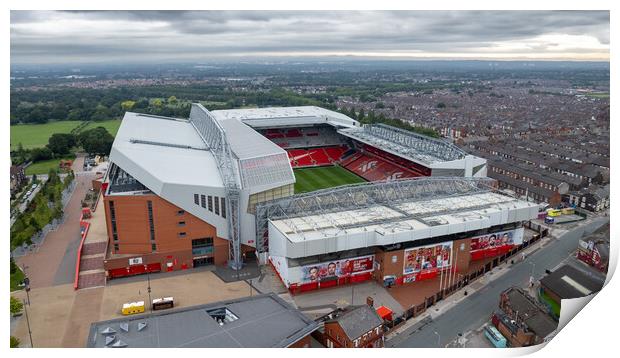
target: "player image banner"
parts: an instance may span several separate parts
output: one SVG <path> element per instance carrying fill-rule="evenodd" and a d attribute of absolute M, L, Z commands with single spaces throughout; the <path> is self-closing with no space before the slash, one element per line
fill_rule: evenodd
<path fill-rule="evenodd" d="M 478 260 L 486 258 L 493 257 L 504 254 L 523 242 L 524 228 L 512 229 L 514 230 L 502 231 L 493 233 L 474 237 L 471 238 L 470 249 L 471 260 Z"/>
<path fill-rule="evenodd" d="M 374 255 L 366 256 L 346 259 L 329 261 L 305 266 L 302 267 L 302 276 L 301 283 L 316 282 L 326 280 L 336 279 L 340 277 L 344 277 L 359 273 L 368 272 L 372 272 L 374 268 Z"/>
<path fill-rule="evenodd" d="M 451 257 L 453 241 L 443 243 L 407 249 L 404 252 L 404 264 L 403 273 L 404 275 L 421 272 L 429 272 L 445 268 L 450 267 L 451 263 Z"/>

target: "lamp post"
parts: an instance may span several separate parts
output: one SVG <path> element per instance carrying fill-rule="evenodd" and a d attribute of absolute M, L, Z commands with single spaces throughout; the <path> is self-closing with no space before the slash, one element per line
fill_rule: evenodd
<path fill-rule="evenodd" d="M 438 339 L 437 342 L 437 346 L 440 347 L 440 342 L 441 338 L 438 332 L 436 331 L 434 331 L 434 334 L 437 335 Z"/>
<path fill-rule="evenodd" d="M 31 330 L 29 322 L 29 318 L 27 310 L 27 308 L 24 304 L 24 309 L 26 317 L 27 323 L 27 325 L 29 336 L 31 348 L 34 348 L 32 338 Z"/>
<path fill-rule="evenodd" d="M 151 294 L 150 277 L 150 272 L 147 271 L 147 285 L 148 283 L 147 290 L 149 298 L 149 303 L 150 313 L 152 313 L 152 305 Z"/>
<path fill-rule="evenodd" d="M 29 267 L 25 265 L 23 265 L 22 268 L 24 275 L 25 276 L 23 281 L 25 285 L 25 289 L 27 297 L 27 303 L 29 307 L 30 305 L 30 301 L 29 294 L 30 288 L 29 284 L 30 282 L 29 278 L 26 273 L 26 269 Z"/>

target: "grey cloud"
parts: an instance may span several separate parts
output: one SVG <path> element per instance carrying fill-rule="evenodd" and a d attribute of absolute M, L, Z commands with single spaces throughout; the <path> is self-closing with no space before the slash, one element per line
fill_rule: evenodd
<path fill-rule="evenodd" d="M 419 52 L 464 53 L 492 47 L 498 43 L 519 40 L 526 40 L 547 34 L 589 35 L 598 39 L 601 44 L 609 44 L 609 12 L 605 11 L 306 11 L 64 11 L 57 12 L 36 11 L 11 11 L 11 50 L 12 62 L 28 62 L 46 60 L 80 59 L 87 62 L 94 57 L 113 60 L 121 53 L 123 58 L 130 56 L 178 57 L 196 58 L 202 54 L 217 55 L 251 55 L 255 53 L 287 54 L 292 52 L 319 53 Z M 68 25 L 61 31 L 45 32 L 35 25 L 50 24 L 63 18 Z M 557 53 L 554 44 L 532 44 L 530 51 Z M 119 24 L 110 28 L 99 29 L 105 20 Z M 601 52 L 600 49 L 575 48 L 575 52 Z M 79 20 L 84 28 L 71 27 L 71 22 Z M 89 31 L 89 24 L 98 29 Z M 143 32 L 135 29 L 150 29 Z"/>

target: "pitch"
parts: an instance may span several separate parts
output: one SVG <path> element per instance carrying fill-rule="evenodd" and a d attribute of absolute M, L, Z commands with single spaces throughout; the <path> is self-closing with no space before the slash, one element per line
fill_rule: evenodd
<path fill-rule="evenodd" d="M 330 166 L 326 167 L 300 168 L 293 170 L 296 178 L 295 188 L 295 193 L 302 193 L 314 191 L 321 189 L 356 183 L 365 182 L 365 180 L 341 167 L 337 166 Z"/>

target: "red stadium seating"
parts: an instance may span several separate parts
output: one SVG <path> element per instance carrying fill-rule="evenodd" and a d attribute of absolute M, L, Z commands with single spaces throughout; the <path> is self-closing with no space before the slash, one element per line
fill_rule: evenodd
<path fill-rule="evenodd" d="M 349 149 L 345 146 L 338 147 L 315 148 L 311 149 L 290 149 L 287 151 L 292 167 L 321 166 L 331 165 L 334 163 L 339 161 L 344 153 Z"/>
<path fill-rule="evenodd" d="M 404 178 L 409 178 L 421 176 L 421 174 L 407 168 L 397 165 L 386 160 L 370 154 L 361 154 L 354 156 L 354 160 L 347 160 L 346 163 L 343 162 L 344 167 L 367 180 L 372 181 L 377 181 L 392 180 Z"/>
<path fill-rule="evenodd" d="M 299 129 L 288 129 L 285 135 L 288 138 L 292 138 L 299 137 L 303 136 L 303 135 Z"/>
<path fill-rule="evenodd" d="M 322 147 L 317 149 L 312 149 L 308 151 L 310 155 L 310 157 L 314 160 L 316 165 L 330 165 L 331 163 L 330 159 L 328 157 Z"/>

